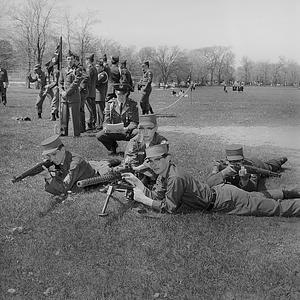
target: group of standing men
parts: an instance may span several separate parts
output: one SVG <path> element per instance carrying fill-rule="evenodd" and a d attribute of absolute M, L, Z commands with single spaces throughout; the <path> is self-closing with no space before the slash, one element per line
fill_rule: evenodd
<path fill-rule="evenodd" d="M 118 98 L 116 91 L 124 90 L 127 98 L 134 89 L 134 84 L 131 77 L 131 74 L 126 65 L 126 59 L 120 62 L 118 56 L 112 56 L 110 66 L 108 63 L 106 55 L 95 63 L 94 59 L 94 55 L 87 56 L 85 60 L 85 67 L 80 64 L 79 56 L 69 51 L 66 57 L 67 67 L 59 71 L 55 65 L 48 77 L 39 64 L 34 67 L 35 76 L 28 75 L 29 82 L 39 82 L 40 90 L 36 104 L 38 118 L 42 118 L 42 105 L 47 95 L 51 96 L 51 120 L 54 121 L 60 117 L 61 119 L 61 136 L 68 136 L 68 126 L 70 115 L 72 116 L 74 135 L 75 138 L 87 130 L 93 130 L 102 131 L 106 107 L 111 107 L 111 101 Z M 143 75 L 138 85 L 138 90 L 140 90 L 142 95 L 140 103 L 142 114 L 154 113 L 149 103 L 149 96 L 151 95 L 153 74 L 149 67 L 149 62 L 147 61 L 142 64 Z M 85 105 L 89 113 L 87 124 L 85 120 Z M 59 94 L 61 97 L 59 109 Z M 122 110 L 119 110 L 119 115 L 122 115 Z M 111 123 L 115 122 L 111 119 Z"/>

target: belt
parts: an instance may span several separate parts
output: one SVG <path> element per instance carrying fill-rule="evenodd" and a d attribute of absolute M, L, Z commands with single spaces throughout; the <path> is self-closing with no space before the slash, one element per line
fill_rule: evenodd
<path fill-rule="evenodd" d="M 211 199 L 206 209 L 208 211 L 212 210 L 214 206 L 216 199 L 216 193 L 215 189 L 211 188 Z"/>

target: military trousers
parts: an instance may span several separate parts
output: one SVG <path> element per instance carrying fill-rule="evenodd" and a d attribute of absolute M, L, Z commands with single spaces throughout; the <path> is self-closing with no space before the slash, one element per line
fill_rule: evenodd
<path fill-rule="evenodd" d="M 51 109 L 51 114 L 56 114 L 58 112 L 59 108 L 59 90 L 58 86 L 56 86 L 52 88 L 52 92 Z"/>
<path fill-rule="evenodd" d="M 36 107 L 38 114 L 42 113 L 43 108 L 43 104 L 46 97 L 48 95 L 50 96 L 51 102 L 52 103 L 53 96 L 53 92 L 52 90 L 46 91 L 46 89 L 45 88 L 41 88 L 37 98 L 36 105 Z"/>
<path fill-rule="evenodd" d="M 149 112 L 153 114 L 153 111 L 151 105 L 150 107 L 149 99 L 152 89 L 153 88 L 150 88 L 143 91 L 142 92 L 142 96 L 140 102 L 140 106 L 142 110 L 142 114 L 149 114 Z"/>
<path fill-rule="evenodd" d="M 82 133 L 86 131 L 85 114 L 85 107 L 86 103 L 87 93 L 83 91 L 80 91 L 80 132 Z"/>
<path fill-rule="evenodd" d="M 66 102 L 62 102 L 61 105 L 61 119 L 60 117 L 61 123 L 61 133 L 64 137 L 68 135 L 68 129 L 70 116 L 70 114 L 72 119 L 74 136 L 80 136 L 80 102 L 72 103 Z"/>
<path fill-rule="evenodd" d="M 87 97 L 86 100 L 86 105 L 89 112 L 88 128 L 90 129 L 94 129 L 95 128 L 96 118 L 96 109 L 95 98 L 93 97 Z"/>
<path fill-rule="evenodd" d="M 265 216 L 300 217 L 300 199 L 275 200 L 271 198 L 268 198 L 258 192 L 247 192 L 229 184 L 221 184 L 212 188 L 216 193 L 216 197 L 215 202 L 213 206 L 212 211 L 217 212 L 223 212 L 229 214 L 239 215 L 244 216 Z"/>
<path fill-rule="evenodd" d="M 105 146 L 107 150 L 111 151 L 115 151 L 118 146 L 117 141 L 121 141 L 120 140 L 124 141 L 128 141 L 135 136 L 138 132 L 138 130 L 134 130 L 130 133 L 125 133 L 127 134 L 121 133 L 106 133 L 105 130 L 102 130 L 96 134 L 96 138 Z"/>
<path fill-rule="evenodd" d="M 6 90 L 8 90 L 4 87 L 2 82 L 0 82 L 0 91 L 1 103 L 2 101 L 3 105 L 6 105 L 7 103 Z"/>

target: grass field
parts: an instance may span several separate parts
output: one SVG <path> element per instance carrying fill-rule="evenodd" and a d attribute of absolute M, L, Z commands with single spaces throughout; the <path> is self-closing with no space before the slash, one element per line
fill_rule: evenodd
<path fill-rule="evenodd" d="M 43 181 L 38 175 L 16 184 L 11 183 L 12 177 L 24 171 L 41 160 L 40 141 L 53 134 L 55 122 L 51 122 L 48 101 L 44 103 L 43 120 L 37 120 L 34 105 L 37 91 L 11 86 L 8 93 L 8 107 L 0 106 L 1 126 L 1 185 L 0 237 L 1 247 L 0 264 L 1 270 L 0 299 L 196 299 L 300 299 L 300 223 L 298 219 L 241 217 L 197 212 L 183 215 L 165 215 L 155 218 L 140 218 L 130 210 L 121 194 L 116 194 L 120 201 L 111 200 L 108 208 L 109 216 L 105 218 L 98 217 L 106 195 L 96 191 L 75 196 L 46 214 L 51 198 L 43 189 Z M 271 178 L 266 181 L 266 187 L 281 187 L 300 183 L 299 135 L 287 136 L 291 132 L 299 133 L 300 123 L 300 91 L 292 88 L 246 88 L 245 93 L 223 93 L 222 88 L 203 87 L 198 89 L 168 110 L 160 110 L 176 100 L 169 90 L 152 90 L 152 103 L 155 111 L 176 116 L 159 118 L 160 132 L 169 139 L 175 162 L 203 181 L 209 173 L 211 160 L 224 157 L 224 147 L 230 142 L 243 143 L 246 156 L 255 155 L 262 159 L 285 155 L 289 158 L 281 178 Z M 64 137 L 63 141 L 68 148 L 91 160 L 98 160 L 108 156 L 104 148 L 93 136 L 86 134 L 80 138 Z M 259 137 L 267 132 L 267 138 L 273 134 L 267 143 L 261 143 Z M 15 117 L 31 117 L 32 122 L 18 121 Z M 139 95 L 133 94 L 132 98 L 137 100 Z"/>

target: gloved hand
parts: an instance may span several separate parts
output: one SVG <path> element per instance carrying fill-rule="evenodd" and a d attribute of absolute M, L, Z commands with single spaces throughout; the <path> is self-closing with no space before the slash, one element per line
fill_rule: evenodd
<path fill-rule="evenodd" d="M 237 175 L 237 173 L 229 164 L 226 168 L 221 171 L 223 178 L 229 177 Z"/>

